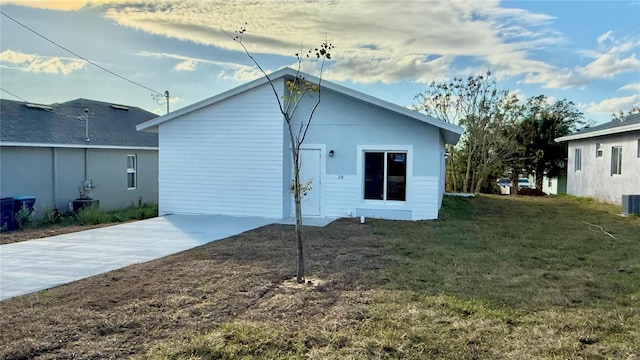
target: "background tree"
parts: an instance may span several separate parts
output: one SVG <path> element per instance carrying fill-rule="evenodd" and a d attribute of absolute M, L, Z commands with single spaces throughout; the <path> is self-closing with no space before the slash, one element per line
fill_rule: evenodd
<path fill-rule="evenodd" d="M 623 110 L 617 110 L 619 111 L 611 113 L 612 120 L 622 121 L 627 117 L 636 114 L 640 113 L 640 105 L 635 105 L 637 106 L 633 106 L 626 114 Z"/>
<path fill-rule="evenodd" d="M 334 47 L 330 41 L 322 41 L 319 47 L 310 49 L 303 56 L 302 52 L 295 54 L 297 61 L 297 67 L 295 77 L 286 81 L 286 89 L 282 89 L 284 93 L 279 93 L 274 82 L 250 52 L 243 41 L 246 28 L 242 26 L 232 38 L 241 46 L 245 53 L 266 78 L 272 90 L 283 118 L 287 126 L 291 148 L 294 174 L 294 179 L 291 185 L 291 192 L 294 196 L 296 218 L 295 229 L 297 244 L 297 272 L 296 281 L 302 284 L 305 280 L 305 271 L 302 226 L 302 199 L 311 189 L 312 179 L 308 179 L 305 183 L 301 183 L 300 174 L 301 165 L 300 151 L 315 112 L 320 103 L 322 90 L 321 85 L 325 61 L 331 59 L 331 51 Z M 319 74 L 317 83 L 308 82 L 302 75 L 300 69 L 304 58 L 319 61 Z M 301 107 L 302 102 L 307 99 L 311 99 L 312 103 L 311 107 L 306 107 L 307 113 L 303 117 L 296 113 Z M 294 117 L 301 120 L 294 123 Z"/>
<path fill-rule="evenodd" d="M 536 178 L 536 189 L 542 189 L 544 175 L 551 177 L 557 176 L 566 166 L 567 144 L 555 142 L 556 138 L 567 135 L 584 123 L 583 114 L 577 108 L 573 102 L 563 99 L 551 103 L 549 98 L 544 95 L 540 95 L 535 97 L 529 98 L 525 106 L 524 119 L 521 131 L 525 134 L 529 134 L 528 141 L 525 145 L 525 165 L 528 171 L 533 172 Z"/>
<path fill-rule="evenodd" d="M 456 78 L 450 81 L 432 82 L 426 90 L 415 97 L 418 102 L 413 108 L 443 120 L 463 127 L 464 131 L 460 145 L 448 147 L 447 170 L 446 174 L 448 190 L 468 192 L 479 192 L 489 177 L 506 157 L 509 157 L 516 145 L 512 140 L 510 132 L 503 131 L 505 127 L 513 126 L 519 119 L 520 110 L 515 95 L 506 90 L 498 90 L 496 80 L 488 73 L 475 76 L 470 76 L 466 79 Z"/>

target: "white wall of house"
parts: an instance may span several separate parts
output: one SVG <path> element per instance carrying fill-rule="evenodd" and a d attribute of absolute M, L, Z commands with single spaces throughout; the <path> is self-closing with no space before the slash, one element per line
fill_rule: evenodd
<path fill-rule="evenodd" d="M 159 193 L 159 214 L 220 214 L 242 216 L 261 216 L 282 219 L 284 190 L 283 179 L 283 120 L 278 110 L 271 88 L 267 84 L 252 89 L 159 125 Z"/>
<path fill-rule="evenodd" d="M 345 93 L 327 88 L 322 93 L 322 101 L 317 109 L 303 145 L 303 183 L 312 178 L 311 191 L 303 201 L 303 216 L 335 217 L 360 216 L 393 219 L 416 220 L 437 218 L 444 190 L 444 140 L 438 127 L 352 97 Z M 292 216 L 294 206 L 290 189 L 292 174 L 291 144 L 288 132 L 270 86 L 265 84 L 200 105 L 194 104 L 194 109 L 159 123 L 159 214 L 217 214 L 279 218 Z M 365 152 L 390 152 L 395 164 L 406 162 L 405 200 L 365 200 Z M 306 120 L 314 99 L 306 96 L 296 115 Z M 275 85 L 278 90 L 285 88 L 282 77 Z M 395 192 L 399 188 L 396 174 Z M 406 154 L 395 158 L 393 153 Z"/>
<path fill-rule="evenodd" d="M 557 195 L 558 193 L 558 178 L 556 177 L 551 177 L 551 178 L 545 175 L 543 179 L 543 186 L 542 191 L 547 194 L 553 195 Z"/>
<path fill-rule="evenodd" d="M 568 150 L 568 166 L 567 193 L 571 195 L 588 197 L 592 197 L 602 201 L 617 204 L 621 204 L 622 195 L 631 194 L 640 194 L 640 142 L 640 130 L 626 133 L 583 139 L 569 141 Z M 612 174 L 612 147 L 622 147 L 622 159 L 621 174 Z M 576 170 L 576 148 L 581 150 L 581 169 Z M 596 144 L 601 144 L 602 156 L 596 156 Z"/>
<path fill-rule="evenodd" d="M 322 157 L 326 171 L 321 183 L 316 183 L 313 190 L 322 192 L 321 216 L 332 217 L 364 216 L 378 218 L 411 220 L 432 219 L 437 218 L 444 188 L 444 143 L 438 128 L 387 110 L 383 110 L 377 107 L 331 91 L 323 91 L 322 100 L 315 114 L 305 142 L 309 144 L 322 144 L 326 150 Z M 386 151 L 407 153 L 406 201 L 364 200 L 364 155 L 365 151 Z M 298 114 L 308 115 L 308 107 L 301 107 Z M 334 157 L 329 156 L 330 150 L 334 150 Z M 291 161 L 288 152 L 285 158 Z"/>

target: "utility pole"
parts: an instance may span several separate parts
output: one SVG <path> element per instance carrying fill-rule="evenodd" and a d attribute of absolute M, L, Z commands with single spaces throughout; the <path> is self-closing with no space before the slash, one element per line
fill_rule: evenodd
<path fill-rule="evenodd" d="M 157 105 L 161 105 L 160 99 L 163 97 L 165 98 L 167 110 L 167 115 L 169 112 L 169 106 L 170 94 L 168 90 L 167 90 L 163 93 L 165 94 L 156 93 L 151 95 L 154 100 L 159 104 Z"/>
<path fill-rule="evenodd" d="M 167 114 L 169 114 L 169 101 L 170 95 L 168 90 L 166 90 L 164 94 L 166 99 L 167 110 Z"/>

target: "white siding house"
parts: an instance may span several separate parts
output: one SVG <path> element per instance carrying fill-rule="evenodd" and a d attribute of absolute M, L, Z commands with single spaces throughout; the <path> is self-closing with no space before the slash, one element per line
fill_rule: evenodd
<path fill-rule="evenodd" d="M 323 80 L 322 85 L 322 100 L 314 116 L 301 153 L 302 160 L 301 181 L 312 180 L 312 190 L 303 200 L 303 216 L 338 217 L 360 216 L 393 219 L 417 220 L 437 218 L 444 191 L 444 166 L 445 144 L 455 144 L 463 131 L 460 127 Z M 292 179 L 292 163 L 288 130 L 278 107 L 272 88 L 263 77 L 224 93 L 139 125 L 138 130 L 159 132 L 159 213 L 204 214 L 220 214 L 242 216 L 261 216 L 280 219 L 293 216 L 293 201 L 289 190 Z M 279 94 L 284 92 L 286 80 L 297 76 L 294 70 L 285 68 L 270 75 Z M 303 103 L 297 113 L 306 115 L 305 107 L 310 103 Z M 317 78 L 303 73 L 307 81 L 318 82 Z"/>
<path fill-rule="evenodd" d="M 617 120 L 597 126 L 582 129 L 570 135 L 556 139 L 556 141 L 568 141 L 567 193 L 576 196 L 592 197 L 602 201 L 621 205 L 623 195 L 640 195 L 640 114 L 634 114 L 621 121 Z"/>

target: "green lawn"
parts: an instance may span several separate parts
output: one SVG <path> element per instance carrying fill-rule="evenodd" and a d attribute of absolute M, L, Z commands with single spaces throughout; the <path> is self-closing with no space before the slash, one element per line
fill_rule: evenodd
<path fill-rule="evenodd" d="M 273 225 L 149 263 L 137 265 L 58 288 L 2 302 L 0 318 L 0 359 L 43 358 L 231 359 L 640 359 L 640 217 L 619 217 L 619 208 L 584 199 L 481 196 L 474 198 L 446 197 L 439 221 L 408 222 L 371 220 L 362 225 L 355 219 L 341 219 L 324 228 L 305 229 L 308 272 L 312 284 L 295 285 L 295 242 L 291 226 Z"/>

